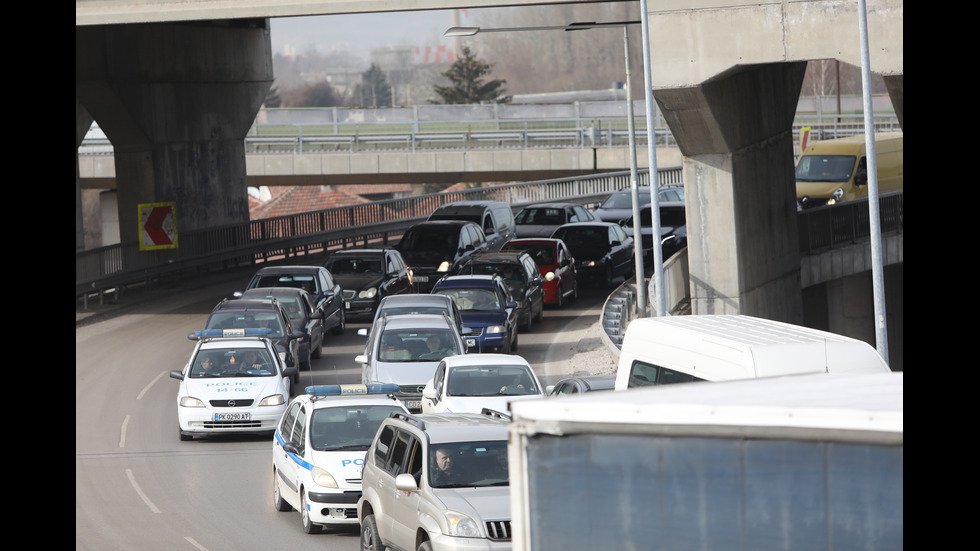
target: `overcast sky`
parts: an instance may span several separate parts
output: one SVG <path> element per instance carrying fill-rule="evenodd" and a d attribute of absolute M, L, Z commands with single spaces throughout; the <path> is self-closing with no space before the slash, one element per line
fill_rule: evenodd
<path fill-rule="evenodd" d="M 367 58 L 371 48 L 393 45 L 427 46 L 450 45 L 450 39 L 441 36 L 452 24 L 451 10 L 434 11 L 394 12 L 367 14 L 279 18 L 271 19 L 271 38 L 273 53 L 291 53 L 300 54 L 313 48 L 323 53 L 339 50 L 346 50 Z M 465 24 L 467 16 L 461 14 L 461 24 Z"/>

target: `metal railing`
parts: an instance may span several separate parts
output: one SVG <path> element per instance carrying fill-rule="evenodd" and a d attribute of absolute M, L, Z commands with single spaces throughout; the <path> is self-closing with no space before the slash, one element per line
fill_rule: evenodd
<path fill-rule="evenodd" d="M 178 249 L 141 252 L 136 241 L 76 252 L 76 296 L 86 301 L 91 295 L 137 283 L 151 284 L 159 277 L 179 277 L 184 272 L 197 273 L 243 265 L 303 257 L 357 244 L 385 244 L 398 239 L 406 228 L 426 217 L 441 204 L 461 200 L 492 200 L 509 202 L 515 209 L 530 203 L 558 200 L 579 202 L 588 205 L 595 204 L 613 192 L 630 186 L 629 171 L 505 185 L 401 198 L 258 220 L 245 223 L 180 233 Z M 659 169 L 659 182 L 663 185 L 683 183 L 681 167 Z M 639 172 L 639 185 L 649 185 L 649 173 L 645 170 Z"/>

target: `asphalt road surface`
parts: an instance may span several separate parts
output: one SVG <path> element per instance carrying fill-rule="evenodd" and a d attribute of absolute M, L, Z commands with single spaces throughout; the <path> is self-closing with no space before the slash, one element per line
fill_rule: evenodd
<path fill-rule="evenodd" d="M 115 549 L 213 551 L 326 548 L 336 551 L 359 549 L 358 527 L 309 536 L 303 532 L 298 512 L 276 513 L 271 500 L 272 475 L 271 436 L 233 436 L 180 442 L 178 438 L 176 412 L 177 381 L 168 378 L 169 371 L 182 368 L 194 345 L 185 335 L 202 327 L 215 303 L 243 287 L 252 270 L 240 271 L 125 296 L 110 308 L 89 307 L 97 313 L 81 322 L 76 311 L 76 550 L 104 550 Z M 519 353 L 529 361 L 546 385 L 573 372 L 611 370 L 612 359 L 602 350 L 595 329 L 607 289 L 582 289 L 579 300 L 562 310 L 546 309 L 544 322 L 520 335 Z M 309 384 L 360 383 L 360 371 L 352 359 L 362 351 L 365 339 L 355 333 L 366 323 L 350 323 L 344 336 L 328 336 L 321 359 L 313 360 L 312 371 L 303 371 L 300 389 Z"/>

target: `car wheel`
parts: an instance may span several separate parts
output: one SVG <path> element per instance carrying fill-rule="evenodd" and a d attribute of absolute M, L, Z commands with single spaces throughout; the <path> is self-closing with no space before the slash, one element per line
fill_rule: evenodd
<path fill-rule="evenodd" d="M 279 486 L 278 474 L 274 468 L 273 473 L 273 504 L 276 511 L 283 512 L 291 511 L 291 506 L 282 498 Z"/>
<path fill-rule="evenodd" d="M 332 329 L 332 333 L 335 335 L 343 335 L 345 331 L 346 322 L 345 317 L 345 312 L 344 308 L 339 308 L 340 316 L 340 321 L 337 326 Z"/>
<path fill-rule="evenodd" d="M 433 551 L 433 549 L 432 545 L 430 541 L 423 541 L 419 546 L 417 551 Z"/>
<path fill-rule="evenodd" d="M 318 534 L 322 531 L 322 526 L 312 523 L 310 518 L 308 505 L 305 498 L 305 490 L 300 489 L 300 500 L 302 521 L 304 532 L 308 534 Z"/>
<path fill-rule="evenodd" d="M 193 440 L 193 436 L 184 432 L 178 427 L 178 432 L 180 441 L 189 441 Z"/>
<path fill-rule="evenodd" d="M 361 523 L 360 542 L 362 551 L 384 551 L 384 547 L 380 539 L 377 528 L 377 524 L 374 515 L 366 515 Z"/>

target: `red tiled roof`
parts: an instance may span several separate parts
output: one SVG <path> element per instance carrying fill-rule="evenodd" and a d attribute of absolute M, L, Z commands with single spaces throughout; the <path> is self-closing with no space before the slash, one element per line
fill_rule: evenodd
<path fill-rule="evenodd" d="M 295 186 L 290 188 L 285 188 L 271 199 L 263 204 L 253 207 L 250 200 L 250 219 L 255 220 L 295 214 L 363 203 L 371 203 L 368 199 L 337 189 L 325 189 L 318 186 Z"/>

